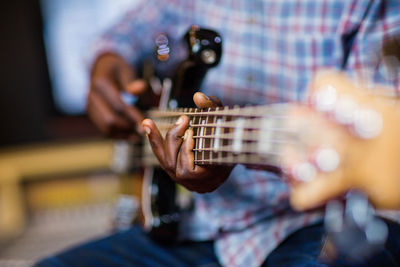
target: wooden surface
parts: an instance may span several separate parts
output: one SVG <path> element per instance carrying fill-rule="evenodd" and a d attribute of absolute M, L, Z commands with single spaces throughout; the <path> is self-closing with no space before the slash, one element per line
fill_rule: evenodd
<path fill-rule="evenodd" d="M 22 190 L 21 184 L 28 181 L 33 181 L 51 177 L 57 175 L 69 175 L 109 169 L 110 161 L 112 154 L 112 142 L 105 140 L 99 140 L 95 141 L 60 144 L 49 144 L 37 145 L 29 147 L 11 148 L 0 151 L 0 241 L 11 238 L 19 234 L 24 227 L 26 221 L 25 208 L 25 199 Z"/>

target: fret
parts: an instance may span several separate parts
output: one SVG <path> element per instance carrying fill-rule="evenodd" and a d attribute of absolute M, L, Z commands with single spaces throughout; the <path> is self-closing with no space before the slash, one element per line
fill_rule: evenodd
<path fill-rule="evenodd" d="M 247 145 L 253 145 L 254 143 L 249 140 L 246 140 L 251 136 L 253 135 L 252 130 L 253 129 L 244 129 L 245 132 L 244 133 L 243 143 Z M 239 160 L 243 162 L 244 161 L 250 161 L 252 158 L 252 154 L 248 153 L 242 153 L 240 156 Z M 243 113 L 243 116 L 250 116 L 252 115 L 249 109 L 245 109 Z M 254 118 L 253 117 L 249 118 L 252 119 L 254 122 Z"/>
<path fill-rule="evenodd" d="M 201 118 L 202 117 L 194 117 L 194 124 L 199 124 L 199 122 Z M 195 139 L 195 148 L 198 148 L 199 147 L 199 143 L 201 139 Z M 198 161 L 198 154 L 199 153 L 195 152 L 195 162 Z M 198 137 L 199 133 L 199 129 L 200 130 L 198 126 L 196 129 L 196 134 Z M 195 112 L 199 111 L 198 110 L 196 107 Z M 196 120 L 197 118 L 197 122 Z"/>
<path fill-rule="evenodd" d="M 218 161 L 221 161 L 225 154 L 224 152 L 219 151 L 218 154 Z M 223 115 L 221 120 L 221 124 L 226 123 L 227 119 L 227 116 L 225 115 Z M 225 140 L 222 140 L 222 146 L 226 145 L 225 144 Z M 226 130 L 230 130 L 226 128 L 224 128 L 223 130 L 224 134 Z M 220 126 L 219 128 L 221 129 Z"/>
<path fill-rule="evenodd" d="M 222 165 L 228 165 L 241 164 L 249 166 L 259 166 L 257 167 L 266 166 L 280 166 L 280 162 L 276 156 L 274 155 L 270 157 L 258 157 L 255 155 L 253 155 L 254 157 L 250 159 L 252 160 L 246 159 L 237 160 L 233 159 L 233 161 L 231 156 L 219 158 L 217 164 Z M 204 165 L 215 164 L 215 161 L 211 162 L 211 160 L 207 159 L 209 160 L 199 160 L 195 163 L 198 165 Z"/>
<path fill-rule="evenodd" d="M 244 128 L 250 129 L 254 129 L 256 130 L 260 128 L 259 124 L 260 125 L 264 119 L 265 118 L 273 120 L 277 120 L 281 118 L 276 118 L 272 117 L 272 118 L 268 116 L 262 117 L 245 118 L 241 116 L 239 116 L 243 119 L 244 123 Z M 231 121 L 226 122 L 222 125 L 220 125 L 220 127 L 227 128 L 234 128 L 236 127 L 236 123 L 235 120 L 231 120 Z M 216 127 L 217 125 L 213 122 L 211 123 L 207 123 L 207 125 L 193 125 L 194 127 L 198 126 L 209 127 Z M 282 128 L 276 127 L 276 129 L 285 129 L 287 128 Z M 236 118 L 235 114 L 234 116 L 233 114 L 232 118 Z"/>
<path fill-rule="evenodd" d="M 241 151 L 243 139 L 242 140 L 244 129 L 244 119 L 242 118 L 238 118 L 235 120 L 236 126 L 234 130 L 234 137 L 232 143 L 232 149 L 234 153 L 238 153 Z"/>
<path fill-rule="evenodd" d="M 189 117 L 189 127 L 192 128 L 194 123 L 193 119 L 195 118 L 191 115 Z M 189 108 L 189 111 L 187 111 L 191 114 L 196 110 L 193 108 Z"/>
<path fill-rule="evenodd" d="M 201 150 L 201 155 L 203 161 L 205 159 L 204 155 L 205 157 L 205 149 L 204 151 L 205 140 L 204 138 L 200 138 L 201 145 L 200 143 L 199 147 Z M 200 134 L 202 136 L 206 135 L 205 134 L 205 132 L 204 132 L 206 128 L 205 127 L 201 127 Z M 206 124 L 206 120 L 204 118 L 202 121 L 202 124 Z"/>
<path fill-rule="evenodd" d="M 182 108 L 174 110 L 154 110 L 149 112 L 150 116 L 154 114 L 154 119 L 158 128 L 163 135 L 173 126 L 179 116 L 186 115 L 189 117 L 189 127 L 193 128 L 194 137 L 194 156 L 195 164 L 228 163 L 242 163 L 249 162 L 257 164 L 269 161 L 278 158 L 276 151 L 283 143 L 294 142 L 298 142 L 294 139 L 288 138 L 297 132 L 292 129 L 282 127 L 281 123 L 286 117 L 286 109 L 287 105 L 270 105 L 268 106 L 251 107 L 215 108 L 201 109 L 193 108 Z M 147 150 L 152 151 L 149 145 Z"/>
<path fill-rule="evenodd" d="M 222 123 L 222 119 L 220 118 L 218 118 L 216 122 L 215 133 L 213 137 L 212 137 L 214 141 L 213 147 L 216 152 L 219 149 L 220 145 L 221 128 L 220 126 Z M 217 118 L 216 116 L 215 118 Z"/>
<path fill-rule="evenodd" d="M 213 130 L 212 136 L 213 135 L 216 137 L 212 139 L 212 147 L 215 149 L 213 150 L 217 150 L 219 146 L 219 142 L 220 128 L 219 126 L 221 122 L 221 119 L 216 116 L 214 116 L 213 124 L 214 124 L 217 126 L 212 128 Z M 217 107 L 216 110 L 217 112 L 219 109 L 219 107 Z M 215 152 L 217 151 L 213 151 Z M 217 157 L 218 159 L 218 156 Z"/>
<path fill-rule="evenodd" d="M 287 117 L 287 111 L 291 104 L 283 103 L 279 104 L 274 104 L 266 106 L 249 106 L 240 108 L 236 107 L 235 112 L 238 108 L 241 111 L 238 114 L 242 117 L 262 117 L 266 116 L 271 117 Z M 153 118 L 158 117 L 177 117 L 181 115 L 194 116 L 193 117 L 210 115 L 211 116 L 229 116 L 233 115 L 232 111 L 229 107 L 225 107 L 210 111 L 199 111 L 201 110 L 194 111 L 190 110 L 184 111 L 182 108 L 173 110 L 164 110 L 156 109 L 148 111 L 148 115 Z"/>
<path fill-rule="evenodd" d="M 204 148 L 209 148 L 211 143 L 211 139 L 207 139 L 209 138 L 205 139 L 204 140 L 205 144 Z M 213 132 L 213 128 L 206 128 L 205 132 L 205 136 L 208 135 L 209 135 Z M 212 152 L 210 151 L 205 151 L 206 155 L 205 158 L 208 159 L 212 158 Z M 207 115 L 206 120 L 206 124 L 208 124 L 210 120 L 210 115 Z M 210 108 L 208 108 L 208 112 L 211 112 L 212 109 Z"/>
<path fill-rule="evenodd" d="M 261 155 L 257 152 L 256 147 L 257 149 L 256 144 L 247 144 L 241 147 L 241 153 L 251 153 L 259 155 Z M 225 145 L 221 147 L 220 147 L 217 152 L 223 152 L 232 153 L 238 154 L 232 145 Z M 206 148 L 202 147 L 204 148 L 194 148 L 193 151 L 203 152 L 204 151 L 214 151 L 214 149 L 212 148 Z M 268 152 L 263 152 L 263 154 L 268 155 L 277 155 L 278 153 L 279 152 L 270 151 Z"/>
<path fill-rule="evenodd" d="M 230 113 L 229 120 L 231 121 L 233 121 L 237 118 L 233 115 L 236 115 L 236 112 L 238 107 L 236 106 L 234 106 Z M 226 153 L 228 157 L 228 161 L 233 161 L 235 160 L 234 155 L 235 154 L 230 151 L 226 152 Z M 232 147 L 233 145 L 234 139 L 228 139 L 227 142 L 228 142 L 228 146 Z M 231 133 L 234 133 L 235 131 L 235 127 L 231 128 L 227 130 Z"/>
<path fill-rule="evenodd" d="M 210 142 L 210 149 L 211 147 L 215 149 L 215 138 L 212 138 Z M 209 135 L 215 135 L 216 133 L 216 127 L 212 127 L 211 130 L 211 134 Z M 212 164 L 213 160 L 214 151 L 210 151 L 210 156 L 211 154 L 210 160 Z M 217 116 L 213 116 L 213 120 L 212 118 L 213 124 L 216 124 L 217 118 Z M 218 111 L 218 107 L 217 106 L 216 111 Z"/>
<path fill-rule="evenodd" d="M 271 144 L 270 140 L 272 140 L 272 132 L 273 131 L 269 130 L 273 128 L 273 121 L 267 118 L 264 118 L 261 123 L 261 128 L 259 132 L 258 141 L 259 146 L 258 147 L 258 151 L 261 153 L 269 151 L 271 148 Z"/>
<path fill-rule="evenodd" d="M 204 130 L 205 128 L 200 126 L 199 128 L 198 126 L 198 131 L 200 131 L 199 134 L 199 139 L 198 137 L 199 142 L 198 147 L 198 151 L 201 152 L 203 147 L 203 140 L 205 140 L 201 137 L 204 135 Z M 203 119 L 201 124 L 206 122 Z M 200 118 L 201 120 L 201 117 Z"/>

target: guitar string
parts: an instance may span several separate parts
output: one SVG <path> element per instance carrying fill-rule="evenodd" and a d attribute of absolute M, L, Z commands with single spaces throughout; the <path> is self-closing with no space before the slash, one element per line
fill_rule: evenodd
<path fill-rule="evenodd" d="M 191 116 L 206 116 L 210 115 L 215 116 L 248 116 L 250 117 L 260 115 L 258 116 L 263 116 L 269 113 L 269 114 L 273 114 L 278 112 L 281 114 L 275 114 L 275 116 L 286 116 L 282 114 L 282 112 L 286 113 L 291 105 L 292 104 L 274 104 L 266 106 L 262 106 L 236 107 L 237 108 L 226 107 L 215 109 L 188 109 L 166 110 L 151 110 L 147 113 L 153 118 L 178 117 L 182 115 Z"/>
<path fill-rule="evenodd" d="M 208 151 L 207 157 L 213 157 L 216 159 L 211 161 L 221 163 L 221 155 L 217 154 L 222 152 L 234 154 L 253 154 L 264 155 L 268 154 L 277 156 L 281 156 L 281 154 L 277 152 L 265 151 L 260 152 L 257 146 L 260 142 L 259 138 L 255 139 L 253 134 L 245 131 L 242 138 L 240 138 L 241 147 L 240 151 L 235 151 L 232 144 L 223 146 L 216 148 L 211 147 L 211 143 L 205 145 L 205 142 L 201 142 L 201 147 L 199 147 L 199 142 L 195 141 L 195 147 L 193 150 L 195 153 L 195 162 L 201 162 L 201 160 L 197 160 L 196 154 L 197 155 L 201 153 L 203 157 L 205 151 Z M 226 133 L 228 134 L 212 135 L 198 135 L 194 136 L 194 140 L 212 139 L 210 138 L 216 139 L 217 136 L 220 141 L 229 141 L 236 140 L 232 137 L 232 133 Z M 272 146 L 276 144 L 280 146 L 286 144 L 294 144 L 297 142 L 289 142 L 290 138 L 285 139 L 287 140 L 269 139 L 268 138 L 267 143 Z M 199 132 L 200 128 L 205 126 L 202 124 L 198 124 L 202 127 L 196 127 L 197 132 Z M 153 154 L 151 149 L 149 146 L 148 153 Z M 278 131 L 277 129 L 270 129 L 270 132 L 274 131 Z M 282 131 L 280 128 L 279 131 Z M 250 135 L 252 138 L 249 138 Z M 214 153 L 216 154 L 214 157 Z"/>
<path fill-rule="evenodd" d="M 213 155 L 213 159 L 205 159 L 213 162 L 219 163 L 226 160 L 221 159 L 221 153 L 227 153 L 231 156 L 237 157 L 241 155 L 252 156 L 256 156 L 262 158 L 266 156 L 282 157 L 284 155 L 280 151 L 275 148 L 274 151 L 258 151 L 258 143 L 243 143 L 240 151 L 235 151 L 233 145 L 225 145 L 220 147 L 216 149 L 211 147 L 203 147 L 199 148 L 199 147 L 192 149 L 195 154 L 207 152 L 207 157 L 212 157 L 209 155 Z M 292 143 L 283 141 L 275 142 L 272 139 L 269 143 L 272 147 L 276 142 L 280 146 L 283 144 L 292 144 L 296 145 L 298 143 Z M 154 156 L 150 147 L 149 146 L 144 156 L 151 157 L 156 159 L 156 157 Z M 195 160 L 195 161 L 201 162 L 201 160 Z M 252 160 L 248 162 L 254 163 Z M 266 164 L 269 165 L 271 164 Z"/>
<path fill-rule="evenodd" d="M 230 157 L 220 157 L 217 159 L 202 159 L 194 160 L 195 165 L 224 165 L 241 164 L 249 166 L 254 166 L 254 165 L 262 167 L 262 166 L 267 167 L 275 166 L 276 167 L 281 167 L 281 163 L 280 158 L 274 157 L 273 156 L 269 157 L 257 157 L 247 156 L 244 159 L 237 156 L 232 156 L 234 157 L 228 156 Z M 146 166 L 158 166 L 160 165 L 158 161 L 155 157 L 149 158 L 142 158 L 141 161 Z"/>
<path fill-rule="evenodd" d="M 229 121 L 232 125 L 226 127 L 220 123 L 218 124 L 214 123 L 208 126 L 203 120 L 202 124 L 194 124 L 198 134 L 193 137 L 195 140 L 195 147 L 193 151 L 195 152 L 195 159 L 197 160 L 198 153 L 204 156 L 204 152 L 208 151 L 207 157 L 214 157 L 217 161 L 221 156 L 219 153 L 223 152 L 230 153 L 236 152 L 232 145 L 225 146 L 218 148 L 211 147 L 211 142 L 203 142 L 203 140 L 211 139 L 213 140 L 217 139 L 222 142 L 227 141 L 232 141 L 239 142 L 241 148 L 239 152 L 242 154 L 246 153 L 271 154 L 277 155 L 278 153 L 274 152 L 274 153 L 265 151 L 262 153 L 257 146 L 257 145 L 261 143 L 260 137 L 263 131 L 268 131 L 269 134 L 277 135 L 277 133 L 294 133 L 293 129 L 271 127 L 268 129 L 263 129 L 245 128 L 239 140 L 235 134 L 230 132 L 217 135 L 207 134 L 208 131 L 203 131 L 203 135 L 199 135 L 199 130 L 207 127 L 213 129 L 217 127 L 221 129 L 232 128 L 233 124 Z M 266 142 L 270 146 L 277 144 L 281 146 L 285 144 L 293 144 L 296 142 L 288 142 L 291 138 L 286 138 L 286 140 L 281 140 L 269 138 Z M 208 147 L 199 148 L 199 143 L 203 145 L 203 143 Z M 254 123 L 255 119 L 252 119 Z M 212 154 L 216 152 L 216 155 Z M 199 119 L 201 119 L 200 115 Z"/>
<path fill-rule="evenodd" d="M 271 107 L 259 106 L 260 107 L 230 108 L 218 109 L 205 111 L 196 109 L 184 109 L 173 111 L 161 111 L 159 110 L 150 112 L 155 121 L 160 120 L 164 122 L 155 122 L 162 131 L 170 129 L 174 120 L 181 115 L 185 115 L 189 116 L 190 120 L 194 122 L 191 127 L 196 128 L 198 133 L 200 128 L 205 129 L 210 128 L 213 133 L 216 127 L 224 129 L 221 135 L 207 134 L 207 129 L 206 134 L 200 135 L 198 134 L 193 137 L 195 140 L 212 139 L 218 139 L 222 141 L 233 141 L 232 132 L 224 133 L 230 128 L 235 128 L 237 118 L 245 118 L 245 124 L 251 123 L 252 125 L 261 123 L 267 119 L 283 119 L 289 117 L 285 115 L 265 115 L 266 110 L 271 111 Z M 280 133 L 285 132 L 293 132 L 293 129 L 286 128 L 276 128 L 262 129 L 262 127 L 244 127 L 243 137 L 238 141 L 242 143 L 240 151 L 234 151 L 232 144 L 223 146 L 216 149 L 211 147 L 211 142 L 209 142 L 209 147 L 204 146 L 200 149 L 196 140 L 194 151 L 195 155 L 199 153 L 203 154 L 202 160 L 196 159 L 197 164 L 206 163 L 216 163 L 220 164 L 229 163 L 237 162 L 237 158 L 241 155 L 245 155 L 245 159 L 242 158 L 241 163 L 247 162 L 251 164 L 255 163 L 259 164 L 259 160 L 249 160 L 250 157 L 256 155 L 264 155 L 268 154 L 276 156 L 282 155 L 277 152 L 267 152 L 261 153 L 254 149 L 248 149 L 251 143 L 253 148 L 260 140 L 254 138 L 254 131 L 258 131 L 257 134 L 259 137 L 261 129 L 270 132 Z M 152 154 L 151 147 L 146 144 L 148 155 L 142 155 L 142 157 L 149 157 L 157 164 L 157 158 Z M 282 140 L 277 140 L 269 139 L 268 143 L 272 145 L 276 143 L 281 145 L 289 142 Z M 216 125 L 215 117 L 221 117 L 225 122 Z M 202 116 L 206 116 L 206 120 L 200 124 Z M 204 151 L 208 151 L 207 159 L 204 158 Z M 228 153 L 228 157 L 223 157 L 221 153 Z M 214 118 L 212 123 L 208 123 L 210 117 Z M 255 111 L 261 112 L 259 116 L 255 115 Z M 214 153 L 217 155 L 213 158 Z M 196 117 L 198 122 L 196 124 Z M 207 142 L 200 142 L 205 144 Z"/>
<path fill-rule="evenodd" d="M 230 113 L 222 114 L 215 114 L 211 112 L 209 113 L 196 114 L 194 113 L 181 113 L 172 116 L 163 114 L 159 116 L 153 116 L 152 114 L 148 114 L 151 119 L 155 121 L 158 120 L 164 120 L 169 119 L 173 121 L 183 115 L 190 117 L 188 118 L 197 117 L 225 117 L 236 118 L 257 119 L 269 118 L 284 119 L 290 117 L 289 115 L 281 114 L 265 114 L 265 112 L 269 112 L 268 111 L 264 111 L 264 113 L 256 114 L 247 115 L 243 114 L 234 114 Z"/>

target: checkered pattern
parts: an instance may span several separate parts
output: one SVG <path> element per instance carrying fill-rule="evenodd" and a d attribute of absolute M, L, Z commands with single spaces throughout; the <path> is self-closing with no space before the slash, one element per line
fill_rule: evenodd
<path fill-rule="evenodd" d="M 217 30 L 223 37 L 223 57 L 219 66 L 209 72 L 202 89 L 206 94 L 219 96 L 225 104 L 262 104 L 283 101 L 303 101 L 308 83 L 317 70 L 323 67 L 343 69 L 355 77 L 369 78 L 389 84 L 398 92 L 399 88 L 398 77 L 386 77 L 380 69 L 381 62 L 379 51 L 384 39 L 400 33 L 400 0 L 207 0 L 167 0 L 161 1 L 147 0 L 138 8 L 130 12 L 96 44 L 94 56 L 111 51 L 119 54 L 134 65 L 152 54 L 154 36 L 160 32 L 167 32 L 175 43 L 185 32 L 192 23 Z M 275 247 L 292 232 L 321 219 L 322 212 L 297 213 L 291 210 L 288 203 L 288 188 L 279 178 L 269 172 L 249 170 L 242 166 L 237 166 L 226 183 L 213 193 L 196 195 L 195 210 L 186 217 L 181 232 L 184 237 L 196 240 L 214 239 L 216 252 L 221 263 L 225 266 L 259 266 Z M 182 54 L 174 53 L 172 62 L 176 62 Z M 171 69 L 168 64 L 159 70 Z"/>

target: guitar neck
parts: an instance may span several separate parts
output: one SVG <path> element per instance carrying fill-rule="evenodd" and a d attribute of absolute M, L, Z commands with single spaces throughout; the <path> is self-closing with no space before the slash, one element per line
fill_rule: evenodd
<path fill-rule="evenodd" d="M 195 158 L 194 160 L 196 165 L 222 165 L 241 164 L 257 166 L 269 166 L 273 165 L 278 166 L 280 162 L 280 149 L 281 145 L 290 142 L 293 138 L 294 131 L 285 126 L 288 108 L 290 104 L 275 104 L 266 106 L 238 107 L 229 107 L 209 109 L 199 109 L 189 108 L 173 110 L 151 110 L 148 115 L 154 120 L 161 133 L 164 134 L 174 125 L 179 116 L 184 115 L 188 116 L 190 120 L 190 127 L 193 129 L 195 142 L 194 151 Z M 146 153 L 147 163 L 155 163 L 155 158 Z M 151 151 L 148 145 L 147 151 Z"/>

